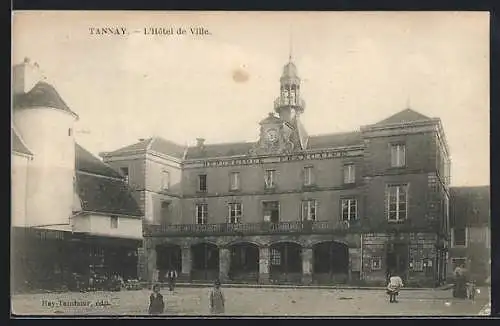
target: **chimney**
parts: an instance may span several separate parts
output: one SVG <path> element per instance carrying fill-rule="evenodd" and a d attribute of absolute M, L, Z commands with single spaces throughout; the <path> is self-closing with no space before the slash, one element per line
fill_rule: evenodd
<path fill-rule="evenodd" d="M 197 147 L 199 148 L 203 148 L 204 146 L 205 139 L 203 138 L 196 138 L 197 143 Z"/>
<path fill-rule="evenodd" d="M 30 59 L 26 57 L 22 63 L 18 64 L 13 67 L 12 79 L 13 90 L 14 94 L 21 94 L 28 93 L 38 82 L 46 79 L 46 78 L 41 71 L 37 62 L 32 63 Z"/>

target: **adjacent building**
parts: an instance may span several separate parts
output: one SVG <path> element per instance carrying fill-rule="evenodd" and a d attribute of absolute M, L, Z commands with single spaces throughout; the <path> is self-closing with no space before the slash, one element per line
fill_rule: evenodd
<path fill-rule="evenodd" d="M 224 282 L 303 283 L 364 282 L 370 284 L 384 284 L 389 271 L 397 273 L 410 285 L 434 286 L 444 282 L 447 275 L 447 257 L 449 238 L 449 185 L 450 157 L 445 135 L 440 119 L 428 117 L 408 108 L 374 124 L 362 126 L 357 131 L 310 136 L 301 120 L 306 108 L 296 65 L 290 60 L 283 68 L 273 112 L 263 119 L 256 128 L 260 134 L 256 142 L 209 144 L 199 137 L 197 146 L 182 146 L 161 138 L 150 138 L 114 151 L 100 154 L 106 163 L 125 176 L 132 193 L 144 215 L 144 243 L 139 253 L 139 268 L 142 278 L 151 280 L 171 269 L 176 269 L 184 280 L 203 281 L 219 278 Z"/>
<path fill-rule="evenodd" d="M 449 273 L 451 274 L 457 266 L 463 265 L 470 273 L 471 278 L 475 280 L 478 284 L 483 284 L 488 281 L 491 275 L 491 244 L 490 211 L 490 186 L 477 186 L 475 187 L 453 187 L 450 189 L 451 197 L 450 216 L 451 238 L 451 245 L 449 251 Z"/>
<path fill-rule="evenodd" d="M 11 171 L 12 180 L 11 221 L 11 261 L 12 289 L 17 290 L 23 287 L 48 288 L 60 287 L 70 281 L 74 272 L 85 278 L 94 273 L 99 274 L 119 273 L 124 277 L 137 278 L 137 249 L 142 240 L 142 212 L 130 192 L 123 176 L 76 143 L 74 137 L 74 123 L 79 117 L 66 104 L 52 85 L 46 81 L 37 64 L 27 59 L 22 63 L 13 67 L 13 91 Z"/>

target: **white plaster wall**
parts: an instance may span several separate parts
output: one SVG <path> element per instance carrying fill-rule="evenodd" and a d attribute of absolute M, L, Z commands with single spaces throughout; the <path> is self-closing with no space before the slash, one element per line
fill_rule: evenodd
<path fill-rule="evenodd" d="M 111 215 L 97 215 L 93 214 L 87 216 L 89 221 L 88 223 L 82 223 L 82 228 L 84 225 L 87 229 L 81 232 L 88 232 L 94 235 L 125 238 L 138 239 L 142 239 L 142 221 L 140 218 L 136 218 L 118 217 L 118 228 L 111 228 Z"/>
<path fill-rule="evenodd" d="M 11 225 L 17 227 L 23 227 L 27 225 L 26 217 L 27 197 L 27 183 L 29 163 L 29 157 L 13 153 L 11 157 Z"/>
<path fill-rule="evenodd" d="M 27 199 L 28 207 L 27 224 L 31 226 L 68 223 L 72 212 L 73 194 L 73 181 L 75 166 L 75 144 L 73 130 L 70 135 L 68 130 L 73 127 L 75 117 L 69 113 L 51 108 L 33 108 L 14 111 L 14 122 L 21 136 L 34 155 L 34 159 L 30 164 Z"/>

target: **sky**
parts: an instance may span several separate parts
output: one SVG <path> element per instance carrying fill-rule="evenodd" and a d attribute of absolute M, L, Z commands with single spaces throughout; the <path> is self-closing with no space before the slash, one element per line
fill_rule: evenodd
<path fill-rule="evenodd" d="M 259 121 L 273 111 L 273 101 L 279 94 L 279 78 L 291 52 L 302 81 L 301 94 L 307 105 L 302 120 L 310 135 L 357 130 L 360 126 L 375 123 L 408 107 L 427 116 L 441 118 L 451 153 L 451 181 L 454 186 L 488 185 L 489 178 L 489 13 L 483 12 L 168 12 L 14 12 L 13 17 L 13 65 L 27 57 L 38 63 L 45 76 L 79 118 L 75 125 L 76 141 L 94 154 L 114 150 L 152 136 L 162 137 L 181 144 L 195 145 L 197 137 L 206 138 L 206 143 L 256 141 L 259 135 Z M 106 35 L 91 33 L 91 28 L 126 28 L 125 35 Z M 144 30 L 153 27 L 173 28 L 174 35 L 146 35 Z M 208 35 L 191 35 L 190 28 L 208 29 Z M 185 34 L 177 34 L 178 29 L 185 29 Z"/>

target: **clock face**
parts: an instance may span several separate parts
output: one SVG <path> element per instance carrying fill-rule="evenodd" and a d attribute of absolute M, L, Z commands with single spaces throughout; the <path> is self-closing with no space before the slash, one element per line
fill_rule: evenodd
<path fill-rule="evenodd" d="M 267 139 L 271 142 L 276 142 L 278 139 L 278 133 L 276 129 L 271 129 L 267 131 L 266 135 Z"/>

